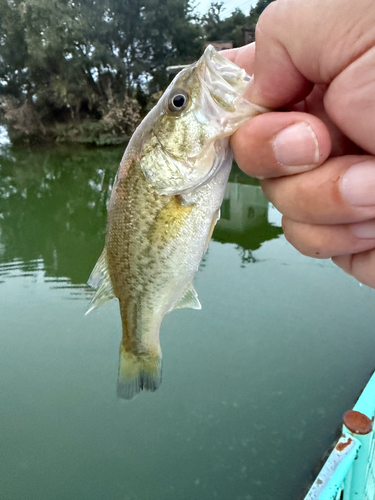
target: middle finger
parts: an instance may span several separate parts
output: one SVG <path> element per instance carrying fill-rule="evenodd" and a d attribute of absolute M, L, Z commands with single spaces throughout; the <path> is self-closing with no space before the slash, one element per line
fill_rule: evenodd
<path fill-rule="evenodd" d="M 282 214 L 293 220 L 311 224 L 342 224 L 359 222 L 375 218 L 375 160 L 373 156 L 355 155 L 331 158 L 318 168 L 299 174 L 272 179 L 265 179 L 261 183 L 266 196 Z"/>

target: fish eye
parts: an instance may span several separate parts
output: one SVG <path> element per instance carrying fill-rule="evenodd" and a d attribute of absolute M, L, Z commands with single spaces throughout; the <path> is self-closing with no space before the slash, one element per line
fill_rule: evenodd
<path fill-rule="evenodd" d="M 168 100 L 168 108 L 170 112 L 177 113 L 181 112 L 184 110 L 188 107 L 190 99 L 189 96 L 185 90 L 181 89 L 176 89 L 171 92 L 171 93 Z"/>

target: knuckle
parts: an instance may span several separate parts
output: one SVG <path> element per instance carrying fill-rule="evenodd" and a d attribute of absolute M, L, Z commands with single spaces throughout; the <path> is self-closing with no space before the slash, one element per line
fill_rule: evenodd
<path fill-rule="evenodd" d="M 264 32 L 269 30 L 273 26 L 275 21 L 275 17 L 278 17 L 278 7 L 277 2 L 271 2 L 263 11 L 258 20 L 256 27 L 256 33 L 261 31 Z"/>

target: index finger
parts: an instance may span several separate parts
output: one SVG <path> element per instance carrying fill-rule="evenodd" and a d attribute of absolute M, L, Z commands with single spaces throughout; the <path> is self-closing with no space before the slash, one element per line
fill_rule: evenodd
<path fill-rule="evenodd" d="M 253 74 L 254 61 L 255 57 L 255 42 L 246 45 L 239 48 L 223 50 L 220 54 L 239 66 L 244 69 L 249 75 Z"/>
<path fill-rule="evenodd" d="M 346 68 L 375 46 L 375 32 L 374 28 L 375 14 L 372 0 L 359 0 L 355 3 L 351 0 L 316 0 L 312 1 L 290 0 L 280 0 L 270 3 L 260 17 L 256 27 L 256 49 L 253 67 L 254 79 L 250 95 L 246 97 L 258 105 L 276 109 L 299 101 L 306 97 L 314 84 L 331 84 Z M 369 87 L 369 81 L 373 81 L 373 73 L 364 83 L 364 87 Z M 373 62 L 373 53 L 369 57 Z M 320 22 L 324 16 L 324 23 Z M 353 82 L 349 83 L 353 88 Z M 369 97 L 370 91 L 365 97 Z"/>

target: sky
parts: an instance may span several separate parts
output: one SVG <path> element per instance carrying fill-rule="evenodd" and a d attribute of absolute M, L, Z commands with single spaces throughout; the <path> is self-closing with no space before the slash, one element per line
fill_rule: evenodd
<path fill-rule="evenodd" d="M 229 16 L 236 8 L 240 8 L 247 16 L 251 6 L 255 6 L 258 0 L 222 0 L 224 4 L 221 18 L 223 19 Z M 209 8 L 211 3 L 216 0 L 196 0 L 197 7 L 197 11 L 201 14 L 203 14 L 207 12 Z"/>

